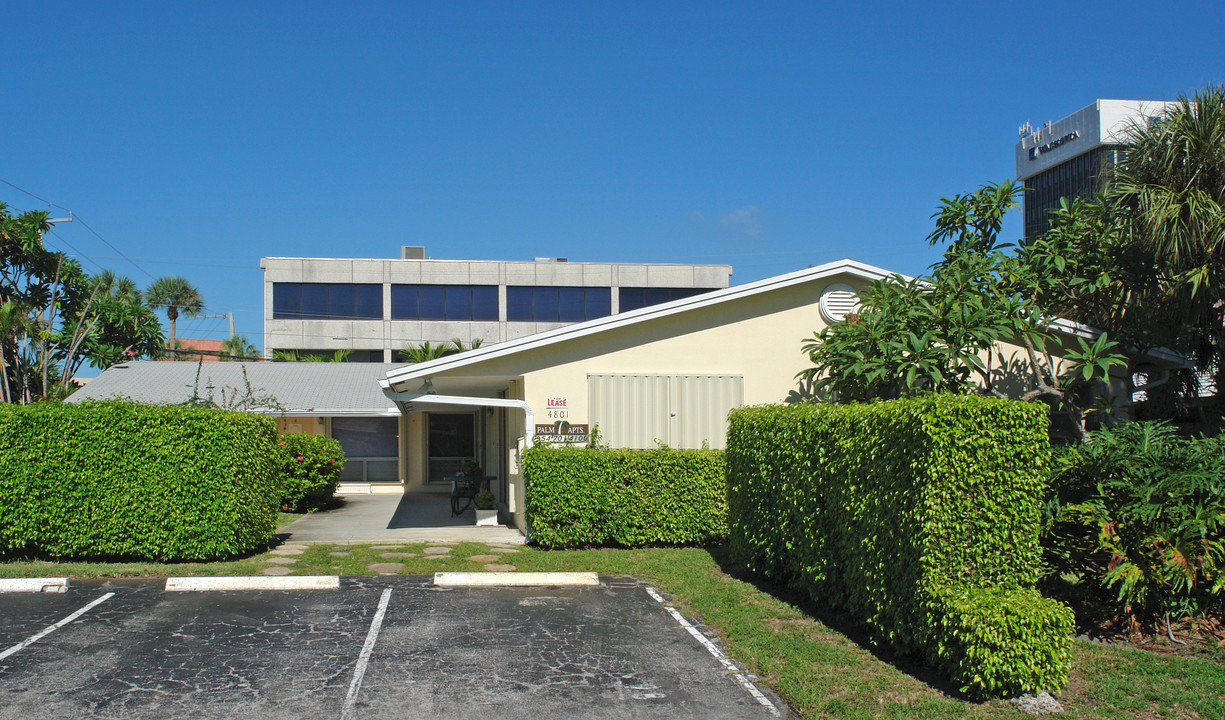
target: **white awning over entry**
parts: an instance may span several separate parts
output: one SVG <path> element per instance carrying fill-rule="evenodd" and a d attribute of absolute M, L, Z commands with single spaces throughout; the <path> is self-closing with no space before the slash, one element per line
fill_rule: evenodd
<path fill-rule="evenodd" d="M 381 380 L 380 384 L 384 394 L 398 406 L 403 414 L 435 407 L 496 407 L 522 410 L 525 415 L 525 447 L 533 446 L 534 430 L 534 414 L 531 405 L 525 401 L 511 399 L 468 396 L 443 395 L 429 392 L 423 393 L 395 392 L 387 380 Z"/>

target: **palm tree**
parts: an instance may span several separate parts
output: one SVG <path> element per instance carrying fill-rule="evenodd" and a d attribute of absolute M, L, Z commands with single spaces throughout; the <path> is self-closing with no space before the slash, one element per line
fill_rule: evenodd
<path fill-rule="evenodd" d="M 256 356 L 257 352 L 255 346 L 242 335 L 236 335 L 222 342 L 222 351 L 229 354 L 221 357 L 222 361 L 228 360 L 232 358 L 251 358 Z"/>
<path fill-rule="evenodd" d="M 411 344 L 404 348 L 402 354 L 405 361 L 411 363 L 419 363 L 440 358 L 454 351 L 453 349 L 441 344 L 437 345 L 431 344 L 428 340 L 418 345 Z"/>
<path fill-rule="evenodd" d="M 273 350 L 273 357 L 274 361 L 293 362 L 346 362 L 353 353 L 353 349 L 339 349 L 334 351 L 325 351 L 318 353 L 305 353 L 301 354 L 295 350 Z"/>
<path fill-rule="evenodd" d="M 95 281 L 100 288 L 102 295 L 117 299 L 141 301 L 143 297 L 142 292 L 128 276 L 117 276 L 112 270 L 106 269 L 95 276 Z"/>
<path fill-rule="evenodd" d="M 198 290 L 187 279 L 177 276 L 164 276 L 154 281 L 146 290 L 146 296 L 150 306 L 165 308 L 169 326 L 169 332 L 167 340 L 167 348 L 171 350 L 175 349 L 176 321 L 181 310 L 187 317 L 195 317 L 201 314 L 204 308 L 203 300 Z"/>
<path fill-rule="evenodd" d="M 1128 132 L 1128 147 L 1115 170 L 1109 194 L 1123 212 L 1134 243 L 1154 254 L 1159 266 L 1175 279 L 1170 299 L 1181 317 L 1172 321 L 1190 330 L 1179 344 L 1198 355 L 1202 368 L 1215 363 L 1218 373 L 1218 387 L 1224 387 L 1225 373 L 1225 291 L 1225 88 L 1209 86 L 1190 98 L 1182 97 L 1159 117 L 1148 123 L 1133 123 Z"/>

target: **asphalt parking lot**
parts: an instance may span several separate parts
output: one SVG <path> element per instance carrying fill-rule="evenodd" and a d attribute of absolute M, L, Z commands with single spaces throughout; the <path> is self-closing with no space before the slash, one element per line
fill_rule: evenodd
<path fill-rule="evenodd" d="M 700 632 L 684 627 L 680 615 L 659 602 L 658 593 L 628 578 L 604 578 L 593 587 L 441 588 L 428 577 L 343 578 L 339 590 L 166 592 L 161 580 L 75 581 L 65 593 L 0 593 L 0 718 L 223 718 L 466 718 L 493 711 L 503 718 L 777 718 L 782 704 L 763 694 Z"/>

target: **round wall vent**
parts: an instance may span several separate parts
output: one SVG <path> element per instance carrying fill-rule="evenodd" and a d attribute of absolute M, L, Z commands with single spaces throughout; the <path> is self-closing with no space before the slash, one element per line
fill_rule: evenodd
<path fill-rule="evenodd" d="M 819 309 L 822 317 L 829 323 L 835 323 L 843 321 L 847 315 L 856 311 L 859 306 L 859 297 L 851 286 L 841 283 L 835 283 L 828 286 L 821 292 L 819 300 Z"/>

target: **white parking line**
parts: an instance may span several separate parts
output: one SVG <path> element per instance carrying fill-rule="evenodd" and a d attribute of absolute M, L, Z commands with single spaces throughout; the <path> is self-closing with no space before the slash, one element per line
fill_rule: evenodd
<path fill-rule="evenodd" d="M 0 660 L 3 660 L 75 620 L 96 606 L 114 596 L 115 592 L 109 592 L 94 600 L 70 615 L 27 639 L 7 649 L 0 653 Z"/>
<path fill-rule="evenodd" d="M 388 606 L 392 590 L 388 587 L 383 592 L 369 631 L 359 655 L 352 680 L 342 709 L 341 720 L 346 720 L 352 716 L 352 712 L 361 686 L 363 677 L 367 667 Z"/>
<path fill-rule="evenodd" d="M 683 617 L 675 608 L 667 604 L 665 600 L 654 588 L 647 586 L 646 591 L 654 599 L 686 630 L 706 648 L 727 670 L 731 672 L 738 683 L 764 707 L 773 717 L 781 717 L 780 711 L 730 660 L 727 655 Z"/>

